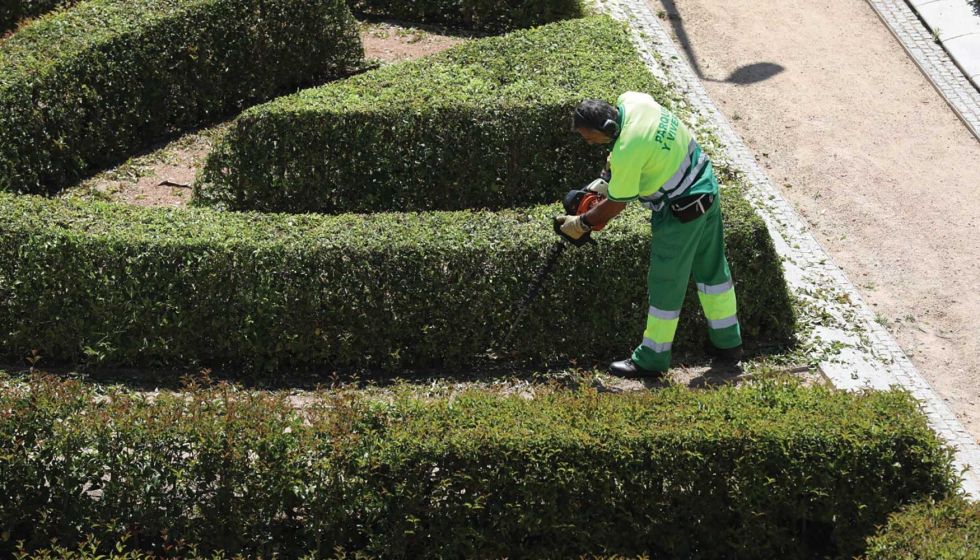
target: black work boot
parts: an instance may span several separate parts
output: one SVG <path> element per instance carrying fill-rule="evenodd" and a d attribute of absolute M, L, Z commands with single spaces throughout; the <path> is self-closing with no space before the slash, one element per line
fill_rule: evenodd
<path fill-rule="evenodd" d="M 636 378 L 659 378 L 663 376 L 665 372 L 643 369 L 629 358 L 625 360 L 613 362 L 610 366 L 609 370 L 611 374 L 621 377 Z"/>
<path fill-rule="evenodd" d="M 735 363 L 740 361 L 742 357 L 742 346 L 740 345 L 732 348 L 722 349 L 715 346 L 710 340 L 706 340 L 704 344 L 704 349 L 705 353 L 714 358 L 725 361 Z"/>

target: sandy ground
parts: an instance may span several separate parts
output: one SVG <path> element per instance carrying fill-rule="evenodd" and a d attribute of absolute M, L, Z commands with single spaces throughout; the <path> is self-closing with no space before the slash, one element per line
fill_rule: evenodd
<path fill-rule="evenodd" d="M 72 197 L 93 198 L 148 207 L 177 207 L 186 205 L 191 197 L 191 185 L 220 131 L 228 123 L 224 123 L 188 134 L 169 143 L 162 145 L 115 168 L 103 172 L 75 187 L 66 190 L 61 196 Z M 444 50 L 465 40 L 460 36 L 439 34 L 449 32 L 432 28 L 418 28 L 382 22 L 360 23 L 366 58 L 382 65 L 418 58 Z"/>
<path fill-rule="evenodd" d="M 760 162 L 771 180 L 809 223 L 816 237 L 858 288 L 924 376 L 939 391 L 976 440 L 980 434 L 980 193 L 980 145 L 933 89 L 864 0 L 646 0 L 676 37 L 676 43 L 699 68 L 707 89 Z M 734 70 L 755 63 L 773 63 L 785 69 L 765 81 L 745 84 Z"/>

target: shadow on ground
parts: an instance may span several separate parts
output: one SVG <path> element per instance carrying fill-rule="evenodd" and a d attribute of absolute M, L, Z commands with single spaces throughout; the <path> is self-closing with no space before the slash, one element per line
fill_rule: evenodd
<path fill-rule="evenodd" d="M 781 348 L 761 349 L 746 357 L 746 362 L 738 364 L 710 360 L 700 355 L 678 356 L 674 366 L 666 377 L 655 379 L 626 379 L 607 374 L 605 364 L 570 364 L 562 366 L 530 366 L 502 360 L 492 360 L 469 368 L 439 369 L 394 372 L 368 369 L 320 369 L 256 374 L 230 368 L 213 369 L 201 368 L 156 369 L 140 368 L 79 368 L 61 364 L 46 364 L 41 360 L 34 371 L 26 364 L 0 363 L 0 369 L 15 377 L 41 372 L 59 377 L 80 379 L 87 382 L 145 392 L 181 390 L 190 381 L 227 382 L 243 389 L 300 392 L 340 387 L 382 389 L 396 385 L 407 384 L 423 387 L 430 385 L 495 388 L 545 386 L 578 387 L 584 385 L 595 387 L 601 392 L 618 393 L 640 390 L 653 390 L 671 385 L 681 385 L 696 389 L 707 389 L 744 382 L 758 376 L 773 375 L 791 375 L 802 378 L 806 383 L 820 383 L 822 378 L 817 370 L 801 365 L 792 365 L 792 357 Z"/>
<path fill-rule="evenodd" d="M 783 66 L 770 62 L 760 62 L 739 67 L 724 80 L 717 80 L 705 76 L 683 24 L 683 19 L 674 0 L 660 0 L 665 10 L 661 15 L 668 20 L 680 46 L 684 51 L 699 79 L 710 82 L 729 83 L 740 85 L 748 85 L 764 81 L 777 75 L 785 70 Z"/>

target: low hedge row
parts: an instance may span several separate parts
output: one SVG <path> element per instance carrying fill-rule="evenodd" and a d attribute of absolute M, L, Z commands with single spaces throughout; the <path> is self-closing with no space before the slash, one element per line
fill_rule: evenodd
<path fill-rule="evenodd" d="M 206 122 L 291 89 L 347 74 L 364 59 L 357 26 L 346 4 L 340 0 L 309 1 L 300 0 L 94 0 L 39 20 L 0 42 L 0 191 L 47 193 L 55 191 L 89 171 L 126 158 L 139 148 L 172 133 Z"/>
<path fill-rule="evenodd" d="M 515 0 L 499 1 L 477 0 L 415 0 L 411 2 L 392 0 L 349 0 L 349 4 L 354 11 L 364 15 L 391 18 L 418 23 L 439 24 L 461 29 L 470 29 L 483 32 L 498 33 L 542 25 L 555 21 L 582 17 L 585 12 L 583 0 Z"/>
<path fill-rule="evenodd" d="M 58 8 L 67 7 L 76 3 L 80 0 L 1 0 L 0 5 L 0 38 L 7 32 L 16 28 L 19 23 L 52 11 Z"/>
<path fill-rule="evenodd" d="M 392 369 L 465 366 L 483 363 L 481 355 L 501 341 L 534 272 L 557 239 L 549 225 L 558 205 L 495 213 L 476 211 L 327 216 L 226 213 L 203 209 L 151 209 L 0 194 L 0 324 L 0 355 L 20 360 L 34 349 L 51 359 L 107 365 L 222 365 L 268 370 L 284 367 L 349 366 Z M 648 213 L 636 207 L 598 234 L 599 249 L 568 249 L 525 315 L 507 351 L 536 362 L 576 359 L 599 362 L 626 355 L 639 340 L 645 323 L 649 232 Z M 794 314 L 775 249 L 762 221 L 734 189 L 725 192 L 728 251 L 740 301 L 739 315 L 747 341 L 786 341 L 794 331 Z M 680 349 L 696 347 L 707 331 L 692 288 L 676 335 Z"/>
<path fill-rule="evenodd" d="M 980 506 L 975 502 L 969 502 L 957 496 L 937 503 L 929 502 L 917 504 L 891 516 L 886 526 L 880 528 L 876 535 L 870 539 L 866 555 L 866 560 L 898 560 L 919 559 L 974 560 L 980 559 Z"/>
<path fill-rule="evenodd" d="M 569 130 L 571 109 L 584 98 L 614 99 L 623 91 L 646 91 L 666 104 L 674 103 L 665 87 L 657 81 L 640 60 L 623 25 L 606 16 L 563 22 L 466 43 L 434 56 L 387 67 L 274 100 L 244 112 L 210 154 L 194 191 L 197 202 L 237 210 L 338 213 L 347 212 L 451 210 L 474 208 L 497 209 L 554 202 L 572 188 L 581 188 L 595 178 L 609 148 L 590 145 Z"/>
<path fill-rule="evenodd" d="M 194 543 L 200 553 L 222 550 L 262 556 L 361 551 L 386 558 L 559 557 L 593 554 L 695 558 L 811 558 L 818 554 L 850 557 L 864 550 L 864 538 L 894 510 L 911 501 L 943 498 L 955 490 L 950 451 L 940 443 L 908 393 L 896 392 L 854 394 L 773 382 L 700 393 L 681 388 L 621 395 L 563 391 L 536 394 L 533 399 L 471 390 L 423 400 L 405 387 L 378 401 L 348 393 L 322 394 L 298 410 L 282 395 L 237 392 L 224 385 L 150 397 L 115 391 L 99 393 L 78 383 L 38 378 L 24 384 L 7 382 L 0 392 L 0 532 L 8 536 L 1 548 L 22 540 L 26 548 L 50 546 L 50 538 L 73 544 L 89 535 L 108 543 L 127 533 L 134 549 L 158 551 L 168 543 Z"/>

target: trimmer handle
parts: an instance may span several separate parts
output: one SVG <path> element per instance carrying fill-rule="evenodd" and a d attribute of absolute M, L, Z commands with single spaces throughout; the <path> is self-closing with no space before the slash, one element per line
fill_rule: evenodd
<path fill-rule="evenodd" d="M 583 189 L 569 191 L 562 201 L 567 216 L 572 216 L 583 215 L 596 205 L 604 198 L 595 192 Z M 561 231 L 561 223 L 556 216 L 554 223 L 554 228 L 556 233 L 561 237 L 576 247 L 580 247 L 588 243 L 597 243 L 591 237 L 592 231 L 598 231 L 602 229 L 605 224 L 598 225 L 578 239 L 573 239 Z"/>

